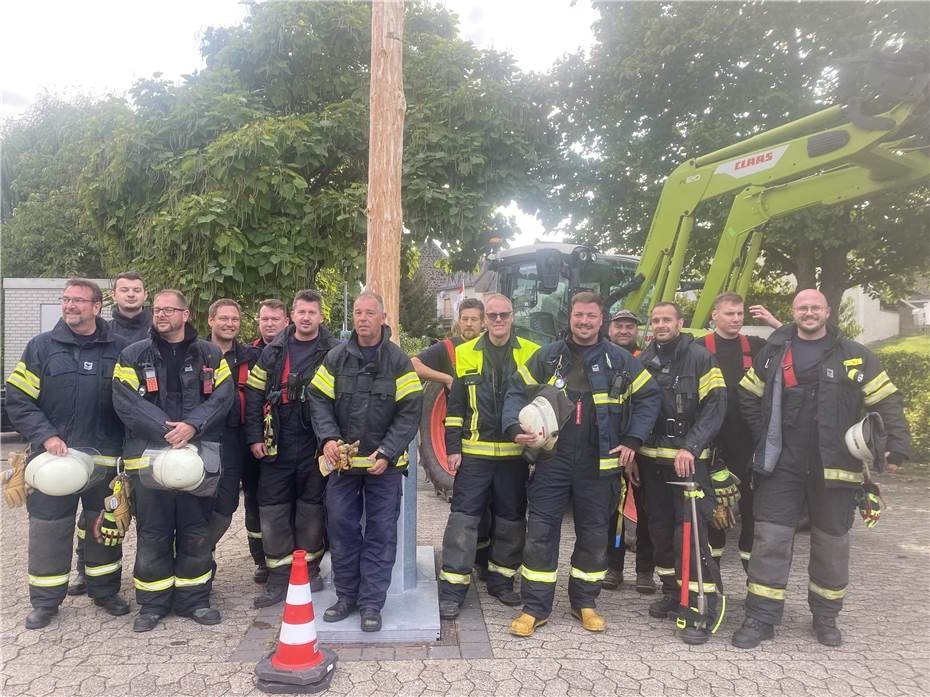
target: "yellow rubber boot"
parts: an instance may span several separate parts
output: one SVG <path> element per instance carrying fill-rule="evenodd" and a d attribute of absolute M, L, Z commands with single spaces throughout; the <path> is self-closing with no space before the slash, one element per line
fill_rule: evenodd
<path fill-rule="evenodd" d="M 582 608 L 580 609 L 572 609 L 571 613 L 573 617 L 579 620 L 584 628 L 589 631 L 596 632 L 602 632 L 606 630 L 606 622 L 602 616 L 598 614 L 596 610 L 592 608 Z"/>
<path fill-rule="evenodd" d="M 523 613 L 513 620 L 510 626 L 510 631 L 512 635 L 523 637 L 528 637 L 532 635 L 537 627 L 544 625 L 548 619 L 538 619 L 526 613 Z"/>

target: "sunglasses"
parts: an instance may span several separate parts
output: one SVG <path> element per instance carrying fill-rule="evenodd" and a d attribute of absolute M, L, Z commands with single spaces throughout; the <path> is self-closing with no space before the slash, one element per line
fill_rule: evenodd
<path fill-rule="evenodd" d="M 498 313 L 492 312 L 486 313 L 489 320 L 493 322 L 501 321 L 505 321 L 511 317 L 513 311 L 507 311 Z"/>

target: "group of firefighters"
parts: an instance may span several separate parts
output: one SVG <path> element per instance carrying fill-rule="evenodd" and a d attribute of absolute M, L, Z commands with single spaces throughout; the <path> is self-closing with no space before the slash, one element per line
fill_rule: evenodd
<path fill-rule="evenodd" d="M 651 617 L 675 619 L 682 641 L 700 645 L 718 630 L 727 608 L 719 567 L 728 529 L 741 520 L 738 550 L 747 575 L 746 618 L 731 640 L 736 647 L 755 648 L 780 624 L 796 531 L 805 509 L 810 517 L 809 605 L 818 642 L 835 647 L 843 640 L 836 622 L 848 584 L 849 534 L 856 508 L 873 524 L 881 507 L 861 455 L 850 451 L 847 434 L 867 411 L 880 415 L 885 434 L 874 464 L 899 465 L 909 453 L 901 396 L 871 351 L 838 333 L 823 294 L 806 289 L 793 298 L 793 322 L 783 326 L 759 305 L 749 310 L 775 329 L 767 342 L 743 334 L 744 299 L 727 292 L 714 301 L 714 331 L 698 339 L 683 331 L 682 309 L 674 302 L 658 302 L 645 320 L 653 339 L 640 348 L 639 317 L 624 309 L 611 316 L 606 337 L 600 296 L 582 290 L 571 299 L 567 336 L 542 347 L 515 334 L 512 301 L 497 293 L 460 303 L 455 334 L 410 359 L 391 341 L 382 299 L 363 290 L 353 305 L 351 338 L 338 342 L 323 325 L 323 299 L 313 290 L 300 291 L 289 309 L 279 300 L 264 300 L 258 308 L 259 339 L 240 343 L 241 307 L 231 299 L 218 299 L 209 308 L 210 341 L 198 339 L 184 294 L 172 288 L 155 293 L 149 310 L 143 279 L 129 271 L 115 280 L 113 320 L 104 322 L 102 290 L 89 279 L 69 279 L 62 293 L 62 318 L 53 330 L 34 337 L 7 381 L 8 416 L 31 446 L 30 460 L 92 452 L 96 476 L 79 492 L 58 495 L 27 489 L 26 465 L 15 468 L 3 487 L 7 502 L 26 502 L 29 515 L 30 630 L 48 625 L 67 594 L 86 594 L 112 616 L 130 612 L 119 591 L 128 499 L 136 519 L 137 551 L 133 576 L 139 610 L 132 629 L 149 632 L 170 612 L 207 625 L 222 621 L 209 596 L 217 570 L 213 554 L 244 493 L 246 527 L 257 583 L 265 585 L 253 604 L 262 608 L 285 600 L 294 549 L 306 550 L 312 590 L 321 589 L 320 560 L 329 550 L 337 599 L 322 618 L 335 623 L 358 611 L 362 630 L 378 632 L 396 551 L 405 452 L 418 428 L 423 379 L 440 382 L 449 390 L 444 443 L 455 479 L 439 574 L 439 616 L 456 618 L 477 567 L 491 597 L 522 610 L 509 626 L 513 635 L 531 636 L 553 612 L 563 515 L 571 503 L 576 534 L 567 585 L 572 616 L 593 633 L 607 628 L 595 605 L 600 591 L 623 584 L 625 498 L 632 491 L 636 513 L 636 591 L 660 596 L 648 607 Z M 199 476 L 186 487 L 170 485 L 169 454 L 182 476 L 194 457 Z M 77 580 L 69 586 L 71 547 L 78 505 Z"/>

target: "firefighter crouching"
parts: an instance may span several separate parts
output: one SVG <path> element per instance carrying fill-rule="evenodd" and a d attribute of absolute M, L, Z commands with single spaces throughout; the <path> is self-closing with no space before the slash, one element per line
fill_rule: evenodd
<path fill-rule="evenodd" d="M 278 334 L 264 350 L 258 362 L 251 370 L 246 389 L 246 437 L 254 457 L 260 459 L 258 494 L 265 562 L 269 572 L 264 592 L 254 599 L 255 607 L 271 606 L 283 600 L 287 592 L 294 549 L 306 549 L 312 591 L 323 590 L 319 569 L 324 552 L 324 494 L 326 482 L 317 464 L 318 440 L 311 422 L 310 381 L 327 353 L 338 344 L 322 323 L 322 297 L 314 290 L 302 290 L 294 297 L 291 313 L 293 324 Z"/>
<path fill-rule="evenodd" d="M 114 412 L 110 395 L 113 369 L 126 340 L 116 335 L 99 317 L 102 304 L 102 290 L 90 280 L 75 278 L 66 283 L 61 300 L 62 317 L 52 331 L 40 334 L 30 340 L 22 357 L 7 380 L 7 410 L 15 429 L 31 444 L 31 469 L 24 471 L 22 461 L 3 489 L 8 502 L 20 506 L 25 500 L 29 516 L 28 577 L 32 610 L 24 622 L 27 630 L 46 627 L 57 612 L 67 592 L 77 504 L 81 500 L 88 525 L 84 558 L 87 592 L 94 602 L 112 616 L 129 613 L 128 604 L 117 595 L 120 585 L 123 530 L 118 530 L 110 513 L 101 514 L 122 446 L 123 426 Z M 41 479 L 37 469 L 63 467 L 53 484 L 61 486 L 73 474 L 86 478 L 87 489 L 75 479 L 76 493 L 51 495 L 36 488 L 26 497 L 26 481 L 38 484 Z M 86 462 L 87 467 L 81 476 L 82 461 L 67 458 L 70 448 L 91 448 L 101 454 Z M 95 468 L 102 468 L 106 476 L 90 473 Z"/>
<path fill-rule="evenodd" d="M 659 395 L 654 381 L 634 356 L 598 335 L 603 322 L 601 298 L 590 292 L 580 292 L 571 299 L 569 338 L 543 346 L 514 374 L 505 399 L 502 422 L 505 430 L 517 444 L 526 445 L 536 442 L 537 435 L 523 432 L 518 415 L 539 387 L 549 385 L 564 393 L 569 408 L 551 457 L 538 461 L 527 488 L 529 516 L 521 570 L 523 613 L 511 623 L 510 632 L 518 636 L 530 636 L 551 615 L 557 575 L 561 525 L 565 508 L 572 502 L 576 535 L 568 588 L 573 615 L 589 631 L 605 631 L 606 623 L 594 608 L 607 570 L 605 541 L 609 520 L 618 503 L 620 468 L 632 462 L 637 447 L 647 438 L 659 408 Z"/>
<path fill-rule="evenodd" d="M 124 460 L 127 471 L 134 474 L 134 499 L 138 539 L 134 578 L 139 613 L 132 624 L 135 632 L 151 631 L 169 611 L 209 626 L 221 622 L 220 613 L 209 606 L 209 584 L 212 574 L 212 543 L 209 532 L 216 482 L 220 470 L 218 446 L 226 416 L 233 401 L 234 385 L 229 368 L 217 347 L 198 339 L 196 330 L 188 322 L 190 314 L 185 296 L 178 290 L 162 290 L 153 301 L 153 329 L 149 338 L 123 349 L 113 373 L 113 404 L 126 429 Z M 188 479 L 199 461 L 201 483 L 210 472 L 214 489 L 205 495 L 196 495 L 200 482 Z M 174 474 L 184 482 L 177 488 L 171 486 Z M 197 454 L 186 448 L 197 446 Z"/>
<path fill-rule="evenodd" d="M 390 340 L 390 328 L 384 324 L 384 301 L 368 289 L 359 295 L 353 306 L 354 330 L 349 340 L 330 351 L 312 379 L 311 402 L 313 424 L 330 468 L 345 467 L 333 473 L 326 489 L 327 527 L 337 601 L 324 612 L 324 622 L 342 621 L 358 608 L 362 631 L 380 631 L 381 616 L 396 555 L 397 523 L 401 505 L 402 479 L 407 465 L 405 451 L 418 429 L 423 389 L 407 355 Z M 365 530 L 360 529 L 363 513 L 365 517 Z"/>
<path fill-rule="evenodd" d="M 484 299 L 488 330 L 477 338 L 458 345 L 455 350 L 455 374 L 445 420 L 445 436 L 449 465 L 455 475 L 451 507 L 442 546 L 442 565 L 439 577 L 439 605 L 441 618 L 450 619 L 458 615 L 470 582 L 481 517 L 491 499 L 495 518 L 486 577 L 488 593 L 507 605 L 519 605 L 522 599 L 513 589 L 513 581 L 521 562 L 525 533 L 527 463 L 522 454 L 523 448 L 505 435 L 501 426 L 503 402 L 511 376 L 537 351 L 539 345 L 512 335 L 513 311 L 511 301 L 504 296 L 495 294 Z"/>
<path fill-rule="evenodd" d="M 715 506 L 715 495 L 710 469 L 710 447 L 722 423 L 726 408 L 726 391 L 724 379 L 711 354 L 681 330 L 683 322 L 680 306 L 670 302 L 659 302 L 654 307 L 649 319 L 654 339 L 639 356 L 661 390 L 661 407 L 651 435 L 639 451 L 638 463 L 639 475 L 646 483 L 647 509 L 657 571 L 662 583 L 662 596 L 649 607 L 650 616 L 658 618 L 676 618 L 685 644 L 700 644 L 707 641 L 710 633 L 715 633 L 723 618 L 725 605 L 717 563 L 709 553 L 707 531 Z M 700 560 L 688 549 L 691 562 L 687 571 L 681 568 L 683 522 L 692 520 L 689 496 L 697 497 L 698 526 L 690 532 L 699 539 Z M 701 565 L 703 588 L 707 601 L 705 617 L 699 618 L 687 612 L 679 612 L 679 588 L 685 574 L 689 580 L 689 608 L 699 607 L 697 563 Z M 692 492 L 673 483 L 693 481 L 698 487 Z"/>
<path fill-rule="evenodd" d="M 863 466 L 845 446 L 844 435 L 869 410 L 881 415 L 887 435 L 888 463 L 899 464 L 909 455 L 910 443 L 900 395 L 874 355 L 865 347 L 844 337 L 827 322 L 831 313 L 825 296 L 816 290 L 804 290 L 795 297 L 792 308 L 794 322 L 775 331 L 739 385 L 742 409 L 757 442 L 752 468 L 756 477 L 754 539 L 748 573 L 745 622 L 732 638 L 733 646 L 749 649 L 774 636 L 774 626 L 781 621 L 796 529 L 806 500 L 811 522 L 808 601 L 818 642 L 828 646 L 840 646 L 843 638 L 836 623 L 848 585 L 849 534 L 857 501 L 865 483 Z"/>

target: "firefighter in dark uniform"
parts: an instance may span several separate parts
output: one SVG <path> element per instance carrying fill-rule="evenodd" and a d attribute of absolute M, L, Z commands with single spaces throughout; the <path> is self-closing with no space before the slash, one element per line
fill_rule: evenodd
<path fill-rule="evenodd" d="M 502 295 L 494 294 L 485 299 L 488 331 L 456 347 L 456 377 L 452 387 L 445 422 L 445 438 L 449 464 L 455 475 L 451 508 L 442 545 L 442 564 L 439 576 L 439 605 L 441 618 L 450 619 L 458 615 L 470 582 L 480 521 L 490 499 L 495 515 L 486 580 L 489 594 L 510 606 L 520 605 L 521 596 L 513 590 L 513 579 L 519 570 L 525 536 L 527 462 L 522 456 L 523 449 L 504 434 L 501 423 L 504 398 L 512 374 L 536 352 L 538 345 L 512 334 L 513 312 L 511 301 Z"/>
<path fill-rule="evenodd" d="M 339 461 L 339 442 L 360 444 L 347 469 L 332 473 L 326 492 L 327 527 L 337 601 L 324 612 L 324 621 L 337 623 L 358 609 L 363 631 L 380 631 L 381 616 L 396 555 L 397 525 L 401 505 L 402 475 L 406 473 L 406 449 L 418 429 L 423 389 L 407 355 L 390 340 L 390 329 L 385 323 L 383 299 L 367 289 L 358 296 L 353 307 L 354 330 L 348 342 L 330 351 L 312 381 L 311 402 L 314 425 L 330 465 Z M 364 514 L 364 534 L 360 525 Z"/>
<path fill-rule="evenodd" d="M 152 325 L 151 311 L 144 306 L 147 296 L 143 280 L 137 272 L 127 271 L 117 274 L 112 291 L 112 296 L 115 304 L 112 310 L 112 319 L 107 323 L 113 335 L 123 337 L 128 345 L 147 337 Z M 76 555 L 76 579 L 68 586 L 68 595 L 81 595 L 86 593 L 86 580 L 84 572 L 84 556 L 85 522 L 83 509 L 78 516 Z"/>
<path fill-rule="evenodd" d="M 260 471 L 260 459 L 255 457 L 249 448 L 244 460 L 241 480 L 245 515 L 245 524 L 250 554 L 256 566 L 252 579 L 261 585 L 267 581 L 269 572 L 265 560 L 260 520 L 260 509 L 258 499 L 258 487 Z M 284 301 L 272 298 L 264 300 L 260 303 L 257 321 L 259 337 L 253 340 L 250 345 L 255 351 L 254 359 L 248 366 L 249 371 L 254 366 L 266 346 L 270 344 L 277 335 L 289 326 L 290 321 Z M 240 399 L 245 403 L 245 397 L 240 388 Z M 237 387 L 242 384 L 240 374 L 237 378 Z"/>
<path fill-rule="evenodd" d="M 183 448 L 189 443 L 219 442 L 235 390 L 229 367 L 216 346 L 197 338 L 197 332 L 189 322 L 188 302 L 182 292 L 171 289 L 158 292 L 153 301 L 153 329 L 149 338 L 125 348 L 114 371 L 113 396 L 115 410 L 127 429 L 123 462 L 136 481 L 133 491 L 138 542 L 134 578 L 139 613 L 134 621 L 133 630 L 139 632 L 151 631 L 169 611 L 210 626 L 221 621 L 220 613 L 209 606 L 209 584 L 212 574 L 212 543 L 209 532 L 214 501 L 212 496 L 197 496 L 186 491 L 158 489 L 144 484 L 152 463 L 145 453 L 146 449 Z"/>
<path fill-rule="evenodd" d="M 292 325 L 280 333 L 265 349 L 250 373 L 246 393 L 246 434 L 253 456 L 261 459 L 258 493 L 265 560 L 269 573 L 264 592 L 254 599 L 255 608 L 266 607 L 282 601 L 287 593 L 293 550 L 306 550 L 312 591 L 321 591 L 324 585 L 318 570 L 325 550 L 324 494 L 326 482 L 317 464 L 318 439 L 311 421 L 310 381 L 326 354 L 339 343 L 323 325 L 322 298 L 315 290 L 302 290 L 295 296 L 291 310 Z"/>
<path fill-rule="evenodd" d="M 645 508 L 645 493 L 637 472 L 625 471 L 621 480 L 621 495 L 616 511 L 612 514 L 608 531 L 608 545 L 607 552 L 608 570 L 602 585 L 603 589 L 614 590 L 622 584 L 626 551 L 624 509 L 629 491 L 627 487 L 631 488 L 637 515 L 635 541 L 636 553 L 636 591 L 642 594 L 654 594 L 656 590 L 654 576 L 655 568 L 651 538 L 649 534 L 648 517 Z M 636 358 L 641 352 L 638 343 L 638 317 L 630 310 L 620 310 L 612 316 L 608 329 L 608 336 L 613 343 L 627 350 Z M 633 473 L 637 475 L 635 479 L 630 478 Z"/>
<path fill-rule="evenodd" d="M 258 358 L 258 351 L 253 346 L 244 345 L 237 340 L 241 326 L 241 308 L 234 300 L 223 298 L 212 303 L 208 310 L 208 325 L 211 331 L 210 342 L 219 348 L 235 382 L 235 390 L 233 403 L 226 417 L 221 443 L 222 455 L 222 472 L 215 498 L 210 525 L 210 536 L 214 549 L 231 524 L 233 513 L 238 509 L 240 486 L 245 459 L 251 455 L 245 441 L 244 427 L 246 414 L 245 391 L 250 368 Z M 216 575 L 216 565 L 214 560 L 214 580 Z"/>
<path fill-rule="evenodd" d="M 830 310 L 825 296 L 816 290 L 804 290 L 795 297 L 792 309 L 794 322 L 775 331 L 739 385 L 742 409 L 757 443 L 753 461 L 755 481 L 755 525 L 752 556 L 749 563 L 745 621 L 731 641 L 738 648 L 751 648 L 774 636 L 774 625 L 781 621 L 796 529 L 806 501 L 811 521 L 808 601 L 818 642 L 828 646 L 839 646 L 843 640 L 836 622 L 848 585 L 849 537 L 858 495 L 864 482 L 862 463 L 854 458 L 845 446 L 844 433 L 868 411 L 880 413 L 887 433 L 888 465 L 899 465 L 909 454 L 910 442 L 900 394 L 870 350 L 846 338 L 828 322 Z"/>
<path fill-rule="evenodd" d="M 562 517 L 568 504 L 572 502 L 576 535 L 568 589 L 573 615 L 589 631 L 605 631 L 606 623 L 594 608 L 607 570 L 605 541 L 611 514 L 616 510 L 620 487 L 618 473 L 632 462 L 636 449 L 649 433 L 660 405 L 657 386 L 637 358 L 598 335 L 603 323 L 601 298 L 590 292 L 580 292 L 571 299 L 569 338 L 543 346 L 515 373 L 505 399 L 502 426 L 517 444 L 531 444 L 535 436 L 522 433 L 518 414 L 528 402 L 527 387 L 549 384 L 564 392 L 572 404 L 571 415 L 560 431 L 553 456 L 538 463 L 527 487 L 529 513 L 521 574 L 523 613 L 511 623 L 510 632 L 518 636 L 529 636 L 548 619 L 552 609 L 556 582 Z"/>
<path fill-rule="evenodd" d="M 739 404 L 738 387 L 740 381 L 752 365 L 753 358 L 766 343 L 762 338 L 741 334 L 744 320 L 744 303 L 741 295 L 728 291 L 715 298 L 712 316 L 714 331 L 696 341 L 714 355 L 727 387 L 727 408 L 725 418 L 716 440 L 712 476 L 717 494 L 717 508 L 708 535 L 712 555 L 720 566 L 726 543 L 726 531 L 734 519 L 732 508 L 738 504 L 741 524 L 738 549 L 742 565 L 746 570 L 751 555 L 753 532 L 753 494 L 751 484 L 751 463 L 754 441 Z M 775 320 L 776 327 L 781 324 Z"/>
<path fill-rule="evenodd" d="M 699 526 L 691 533 L 698 536 L 702 552 L 699 561 L 692 553 L 689 573 L 690 607 L 695 607 L 698 588 L 696 564 L 701 563 L 708 614 L 701 627 L 691 618 L 681 618 L 678 623 L 683 641 L 690 644 L 703 644 L 719 627 L 725 612 L 719 569 L 707 546 L 707 531 L 715 506 L 715 495 L 710 469 L 710 448 L 723 422 L 726 409 L 726 388 L 723 376 L 710 353 L 682 331 L 683 321 L 680 306 L 669 301 L 654 305 L 650 319 L 654 339 L 639 356 L 662 390 L 662 406 L 651 435 L 639 451 L 638 464 L 639 475 L 646 483 L 646 504 L 657 572 L 662 583 L 662 597 L 650 605 L 649 614 L 655 618 L 679 617 L 679 586 L 682 581 L 681 557 L 682 523 L 692 515 L 685 488 L 669 483 L 691 480 L 699 486 L 696 492 Z"/>
<path fill-rule="evenodd" d="M 62 318 L 52 331 L 40 334 L 29 341 L 22 358 L 7 380 L 7 411 L 14 427 L 30 443 L 32 458 L 43 452 L 66 456 L 68 448 L 92 448 L 100 453 L 94 464 L 106 468 L 107 476 L 84 491 L 68 496 L 49 496 L 35 489 L 26 500 L 29 517 L 29 543 L 28 560 L 30 601 L 34 609 L 24 621 L 28 630 L 47 626 L 66 596 L 77 505 L 80 500 L 89 521 L 96 521 L 122 449 L 123 428 L 112 407 L 110 395 L 113 369 L 126 340 L 116 336 L 99 315 L 103 302 L 100 288 L 90 280 L 75 278 L 67 281 L 62 298 Z M 96 604 L 113 616 L 129 613 L 128 604 L 116 594 L 120 588 L 122 544 L 102 545 L 90 535 L 85 548 L 87 591 Z"/>
<path fill-rule="evenodd" d="M 410 359 L 414 369 L 421 381 L 429 380 L 443 384 L 447 395 L 451 391 L 455 369 L 455 348 L 462 343 L 477 338 L 482 331 L 484 323 L 484 303 L 476 298 L 464 298 L 457 309 L 458 319 L 452 336 L 435 343 Z M 492 515 L 490 505 L 484 512 L 479 522 L 477 543 L 474 566 L 482 579 L 486 578 L 491 537 Z"/>

